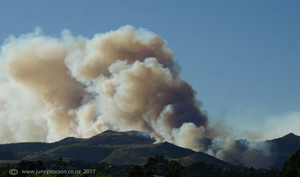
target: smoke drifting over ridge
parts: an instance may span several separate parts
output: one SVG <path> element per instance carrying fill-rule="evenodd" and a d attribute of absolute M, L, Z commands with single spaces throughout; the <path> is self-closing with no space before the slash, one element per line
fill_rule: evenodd
<path fill-rule="evenodd" d="M 37 29 L 34 33 L 23 35 L 18 38 L 12 37 L 8 38 L 1 48 L 0 65 L 0 143 L 43 141 L 51 142 L 59 140 L 68 136 L 81 137 L 90 137 L 109 129 L 119 131 L 135 130 L 145 132 L 156 138 L 157 142 L 168 141 L 180 146 L 207 152 L 220 158 L 227 159 L 225 145 L 219 145 L 215 143 L 209 147 L 204 147 L 199 137 L 215 138 L 224 133 L 222 129 L 210 127 L 207 115 L 200 110 L 200 102 L 196 100 L 194 91 L 189 84 L 180 78 L 180 68 L 173 58 L 173 52 L 167 48 L 166 41 L 151 32 L 141 29 L 137 30 L 130 26 L 125 26 L 116 31 L 112 31 L 105 34 L 97 34 L 91 39 L 87 39 L 81 36 L 73 37 L 69 31 L 65 30 L 60 38 L 43 36 L 41 30 Z M 228 146 L 233 154 L 238 151 Z"/>
<path fill-rule="evenodd" d="M 104 34 L 97 34 L 90 40 L 83 37 L 73 37 L 69 31 L 64 30 L 60 39 L 43 36 L 40 29 L 30 34 L 24 35 L 18 38 L 10 37 L 1 48 L 1 119 L 6 123 L 1 125 L 1 129 L 8 133 L 0 135 L 2 143 L 9 142 L 32 141 L 45 141 L 52 142 L 68 136 L 89 137 L 108 129 L 120 131 L 132 130 L 145 131 L 160 141 L 165 140 L 174 141 L 173 133 L 178 132 L 180 127 L 191 126 L 202 131 L 200 135 L 204 135 L 207 124 L 207 118 L 198 107 L 194 90 L 184 81 L 179 77 L 179 67 L 173 59 L 173 52 L 166 47 L 166 42 L 161 38 L 145 30 L 136 30 L 129 25 L 118 30 Z"/>

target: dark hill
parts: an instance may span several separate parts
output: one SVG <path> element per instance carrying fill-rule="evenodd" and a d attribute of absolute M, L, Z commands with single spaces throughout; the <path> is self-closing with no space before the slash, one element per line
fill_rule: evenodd
<path fill-rule="evenodd" d="M 267 142 L 270 148 L 270 159 L 271 159 L 273 163 L 274 164 L 269 167 L 272 168 L 278 168 L 280 169 L 284 162 L 291 154 L 298 149 L 300 149 L 300 136 L 298 136 L 292 133 L 290 133 L 282 137 L 276 139 L 258 142 L 253 142 L 258 146 L 263 146 Z M 247 146 L 250 142 L 246 140 L 240 139 L 242 140 L 236 140 L 236 148 L 242 153 L 246 152 L 248 148 Z M 207 150 L 213 141 L 210 139 L 201 138 L 201 142 Z M 242 162 L 237 159 L 236 164 L 240 164 Z M 222 144 L 222 141 L 219 141 L 220 144 Z"/>
<path fill-rule="evenodd" d="M 213 164 L 217 167 L 232 167 L 233 165 L 229 163 L 223 161 L 209 155 L 201 152 L 197 152 L 183 158 L 185 160 L 181 163 L 186 166 L 193 162 L 204 161 L 204 162 Z"/>
<path fill-rule="evenodd" d="M 123 164 L 134 163 L 141 164 L 145 162 L 148 157 L 158 154 L 162 154 L 171 159 L 175 159 L 184 158 L 184 164 L 186 165 L 191 162 L 200 161 L 204 161 L 208 163 L 212 163 L 218 166 L 223 166 L 228 164 L 204 153 L 197 153 L 189 149 L 182 148 L 166 142 L 165 143 L 153 144 L 154 140 L 148 135 L 144 133 L 135 131 L 122 132 L 107 131 L 87 139 L 82 139 L 71 137 L 69 137 L 54 143 L 16 143 L 0 145 L 0 152 L 10 152 L 0 160 L 5 160 L 9 154 L 9 160 L 50 160 L 62 157 L 66 160 L 75 160 L 95 162 L 106 162 L 118 164 Z M 286 159 L 296 150 L 300 148 L 300 137 L 291 133 L 287 135 L 276 139 L 265 141 L 270 143 L 272 159 L 274 163 L 270 168 L 280 168 Z M 238 149 L 242 151 L 245 150 L 244 145 L 248 141 L 244 140 L 237 140 Z M 204 139 L 205 145 L 209 146 L 212 140 L 208 139 Z M 12 151 L 13 156 L 10 155 Z"/>
<path fill-rule="evenodd" d="M 167 142 L 154 144 L 154 140 L 148 135 L 144 133 L 135 131 L 122 132 L 106 131 L 102 133 L 87 139 L 80 139 L 72 137 L 66 138 L 54 143 L 17 143 L 0 145 L 0 150 L 4 151 L 8 150 L 13 153 L 13 157 L 10 157 L 11 160 L 53 160 L 61 157 L 67 161 L 78 161 L 101 162 L 106 162 L 114 164 L 144 164 L 149 157 L 153 157 L 157 154 L 162 154 L 169 159 L 176 159 L 188 157 L 194 154 L 200 154 L 190 149 L 186 149 Z M 205 155 L 205 159 L 201 158 L 201 160 L 206 160 L 210 163 L 222 164 L 211 156 L 203 154 Z"/>
<path fill-rule="evenodd" d="M 287 158 L 297 150 L 300 149 L 300 136 L 298 136 L 292 133 L 291 133 L 279 138 L 266 141 L 272 144 L 271 149 L 274 161 L 274 165 L 271 167 L 277 168 L 281 168 L 281 167 Z"/>
<path fill-rule="evenodd" d="M 163 154 L 166 158 L 171 159 L 175 159 L 184 157 L 195 153 L 195 152 L 189 149 L 182 148 L 172 144 L 166 142 L 164 143 L 154 144 L 148 145 L 132 146 L 128 146 L 120 148 L 112 152 L 106 159 L 105 159 L 101 161 L 106 162 L 114 164 L 133 164 L 131 163 L 143 165 L 141 164 L 143 164 L 147 161 L 148 157 L 153 157 L 157 154 Z"/>
<path fill-rule="evenodd" d="M 81 143 L 97 145 L 97 144 L 108 145 L 119 145 L 148 144 L 152 144 L 156 141 L 153 139 L 147 134 L 142 132 L 135 131 L 119 132 L 108 130 L 92 137 L 87 139 L 83 139 L 72 137 L 68 137 L 59 141 L 54 143 L 61 145 L 66 144 L 70 144 Z"/>
<path fill-rule="evenodd" d="M 288 156 L 295 151 L 300 148 L 300 136 L 298 136 L 292 133 L 290 133 L 280 138 L 271 140 L 268 142 L 272 142 L 270 143 L 274 144 L 274 149 L 272 150 L 277 152 L 277 154 L 284 155 L 288 155 Z"/>
<path fill-rule="evenodd" d="M 66 144 L 64 145 L 71 144 L 80 143 L 85 141 L 85 139 L 81 139 L 73 137 L 69 137 L 65 138 L 59 141 L 55 142 L 55 144 L 63 145 Z"/>
<path fill-rule="evenodd" d="M 109 130 L 102 133 L 85 140 L 84 143 L 93 144 L 100 144 L 113 145 L 117 145 L 144 144 L 153 144 L 155 141 L 155 139 L 152 139 L 148 134 L 141 132 L 136 131 L 118 132 Z"/>

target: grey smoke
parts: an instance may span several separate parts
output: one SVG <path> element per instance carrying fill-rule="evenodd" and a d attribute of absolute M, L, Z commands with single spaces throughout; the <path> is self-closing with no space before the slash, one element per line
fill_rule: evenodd
<path fill-rule="evenodd" d="M 69 30 L 64 30 L 59 38 L 44 36 L 41 29 L 37 28 L 33 33 L 25 34 L 18 37 L 10 36 L 1 47 L 0 64 L 0 143 L 27 142 L 39 141 L 48 142 L 54 142 L 69 136 L 87 138 L 107 130 L 124 131 L 134 130 L 144 132 L 155 138 L 157 142 L 168 141 L 180 146 L 208 153 L 227 161 L 233 162 L 231 154 L 240 154 L 234 145 L 226 143 L 222 145 L 212 144 L 208 150 L 198 138 L 202 137 L 209 138 L 225 137 L 229 133 L 221 126 L 216 127 L 209 125 L 208 117 L 200 108 L 201 103 L 196 100 L 195 93 L 191 86 L 180 78 L 180 67 L 173 59 L 173 52 L 168 48 L 165 40 L 151 32 L 143 29 L 136 29 L 131 26 L 125 26 L 117 30 L 102 34 L 96 34 L 91 40 L 81 36 L 74 37 Z M 249 152 L 242 154 L 242 159 L 254 161 L 251 149 L 256 149 L 248 144 Z"/>

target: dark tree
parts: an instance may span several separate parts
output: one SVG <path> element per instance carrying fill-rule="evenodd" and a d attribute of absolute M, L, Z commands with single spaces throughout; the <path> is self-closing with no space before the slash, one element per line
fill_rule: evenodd
<path fill-rule="evenodd" d="M 154 158 L 156 159 L 157 163 L 162 163 L 166 165 L 168 164 L 169 160 L 165 158 L 165 156 L 161 154 L 160 155 L 156 154 L 156 156 Z"/>
<path fill-rule="evenodd" d="M 212 172 L 214 168 L 214 165 L 212 164 L 206 164 L 205 162 L 201 161 L 200 162 L 196 162 L 192 163 L 188 166 L 188 173 L 190 177 L 202 177 L 209 176 Z"/>
<path fill-rule="evenodd" d="M 66 170 L 66 165 L 67 167 L 66 161 L 65 163 L 61 157 L 59 158 L 55 161 L 55 165 L 51 168 L 54 170 Z M 55 177 L 64 177 L 67 175 L 65 174 L 55 174 Z"/>
<path fill-rule="evenodd" d="M 166 173 L 165 177 L 180 177 L 185 174 L 183 173 L 184 167 L 179 163 L 181 162 L 174 160 L 170 160 L 172 161 L 169 161 L 168 165 L 166 171 L 167 169 L 167 175 Z"/>
<path fill-rule="evenodd" d="M 41 170 L 46 170 L 46 168 L 44 162 L 40 160 L 36 160 L 35 163 L 35 165 L 36 169 Z"/>
<path fill-rule="evenodd" d="M 3 175 L 3 177 L 7 176 L 11 176 L 9 172 L 13 167 L 9 164 L 5 164 L 7 165 L 2 167 L 0 165 L 0 176 L 2 177 Z"/>
<path fill-rule="evenodd" d="M 133 165 L 128 172 L 127 171 L 126 177 L 142 177 L 144 173 L 142 167 L 138 165 Z"/>
<path fill-rule="evenodd" d="M 284 163 L 279 173 L 278 177 L 300 177 L 300 149 L 299 149 L 293 153 Z"/>
<path fill-rule="evenodd" d="M 20 172 L 22 170 L 46 170 L 46 168 L 43 161 L 39 160 L 35 160 L 37 161 L 20 161 L 17 166 L 16 169 Z M 19 172 L 17 176 L 37 176 L 33 174 L 29 175 L 20 173 Z"/>
<path fill-rule="evenodd" d="M 66 162 L 63 161 L 61 157 L 57 159 L 55 163 L 55 167 L 54 165 L 52 169 L 55 170 L 59 170 L 66 169 L 66 164 L 67 166 Z"/>
<path fill-rule="evenodd" d="M 35 169 L 41 170 L 45 170 L 46 168 L 43 161 L 39 160 L 35 161 L 20 161 L 17 166 L 17 169 L 20 170 L 37 170 Z"/>
<path fill-rule="evenodd" d="M 145 165 L 143 166 L 145 170 L 145 172 L 144 176 L 147 177 L 153 177 L 154 173 L 156 173 L 156 168 L 157 162 L 155 158 L 151 157 L 149 157 Z"/>

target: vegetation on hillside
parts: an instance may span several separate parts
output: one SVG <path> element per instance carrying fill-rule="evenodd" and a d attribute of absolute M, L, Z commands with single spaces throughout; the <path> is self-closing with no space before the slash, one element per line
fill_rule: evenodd
<path fill-rule="evenodd" d="M 147 161 L 144 165 L 115 165 L 102 162 L 100 163 L 95 163 L 79 161 L 72 161 L 66 162 L 61 158 L 54 160 L 44 162 L 40 160 L 34 161 L 22 161 L 17 164 L 13 165 L 8 164 L 0 167 L 0 177 L 4 177 L 11 176 L 12 172 L 17 177 L 44 177 L 48 176 L 53 177 L 154 177 L 154 175 L 160 177 L 276 177 L 278 173 L 278 169 L 271 169 L 267 170 L 261 169 L 257 170 L 253 168 L 248 168 L 241 165 L 234 166 L 227 168 L 223 168 L 217 167 L 213 164 L 209 164 L 202 161 L 192 163 L 187 166 L 181 166 L 181 160 L 169 160 L 161 154 L 154 157 L 149 157 Z"/>
<path fill-rule="evenodd" d="M 300 149 L 298 149 L 287 159 L 286 160 L 281 169 L 279 173 L 278 177 L 300 177 Z"/>
<path fill-rule="evenodd" d="M 202 152 L 196 152 L 190 149 L 183 148 L 166 142 L 162 143 L 153 144 L 153 140 L 150 137 L 135 131 L 123 132 L 106 131 L 102 133 L 87 139 L 83 139 L 71 137 L 66 138 L 60 141 L 53 143 L 23 143 L 1 144 L 0 147 L 0 163 L 5 163 L 24 161 L 31 161 L 39 159 L 45 162 L 62 157 L 67 161 L 78 161 L 99 162 L 103 162 L 116 165 L 121 165 L 132 164 L 143 165 L 147 161 L 148 157 L 152 157 L 158 154 L 164 154 L 165 157 L 171 160 L 185 159 L 180 165 L 187 166 L 193 162 L 203 161 L 214 164 L 215 168 L 220 167 L 225 167 L 234 168 L 234 165 L 228 163 Z M 300 147 L 300 137 L 291 133 L 283 137 L 276 139 L 267 141 L 270 145 L 270 158 L 272 161 L 272 165 L 268 168 L 281 168 L 285 160 L 296 150 Z M 157 168 L 161 168 L 162 164 L 158 161 Z M 207 145 L 211 140 L 209 139 L 205 139 Z"/>
<path fill-rule="evenodd" d="M 271 141 L 277 146 L 272 146 L 274 153 L 281 149 L 281 155 L 277 157 L 287 159 L 282 167 L 283 162 L 278 163 L 282 168 L 278 174 L 277 168 L 269 169 L 257 169 L 245 167 L 241 165 L 233 165 L 200 152 L 195 152 L 189 149 L 182 148 L 166 142 L 159 144 L 147 144 L 151 139 L 141 139 L 136 142 L 131 137 L 121 133 L 121 135 L 109 131 L 101 135 L 88 139 L 67 138 L 55 143 L 21 143 L 0 145 L 0 176 L 9 176 L 13 173 L 14 176 L 28 176 L 77 177 L 181 177 L 263 177 L 292 177 L 300 177 L 300 149 L 296 151 L 288 158 L 288 155 L 292 149 L 298 146 L 298 136 L 291 134 Z M 124 138 L 121 145 L 116 145 L 109 137 L 113 135 L 118 140 Z M 284 147 L 285 143 L 293 145 L 291 147 Z M 64 157 L 64 159 L 58 157 Z"/>

